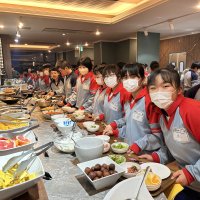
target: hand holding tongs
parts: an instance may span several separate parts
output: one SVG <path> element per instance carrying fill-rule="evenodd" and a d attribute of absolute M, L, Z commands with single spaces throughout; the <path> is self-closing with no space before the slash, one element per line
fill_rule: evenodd
<path fill-rule="evenodd" d="M 25 157 L 25 156 L 30 155 L 29 158 L 21 162 L 20 163 L 16 171 L 15 172 L 14 177 L 18 177 L 19 176 L 28 168 L 29 164 L 36 159 L 36 157 L 45 152 L 51 147 L 53 146 L 53 142 L 49 142 L 37 148 L 24 152 L 20 155 L 19 156 L 15 156 L 9 159 L 5 165 L 3 166 L 2 170 L 5 172 L 12 168 L 12 167 Z"/>

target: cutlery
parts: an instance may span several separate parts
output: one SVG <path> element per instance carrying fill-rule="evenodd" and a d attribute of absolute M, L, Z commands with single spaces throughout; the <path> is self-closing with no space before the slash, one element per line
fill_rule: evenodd
<path fill-rule="evenodd" d="M 138 199 L 142 185 L 150 169 L 149 165 L 145 170 L 145 172 L 143 176 L 138 189 L 136 193 L 136 197 L 132 198 L 125 199 L 128 200 L 138 200 Z"/>

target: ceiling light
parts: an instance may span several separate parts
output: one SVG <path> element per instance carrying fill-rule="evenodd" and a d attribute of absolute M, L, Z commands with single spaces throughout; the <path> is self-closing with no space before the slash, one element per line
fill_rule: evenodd
<path fill-rule="evenodd" d="M 18 31 L 17 30 L 16 37 L 20 38 L 21 36 L 20 32 Z"/>
<path fill-rule="evenodd" d="M 65 36 L 67 34 L 63 33 L 62 32 L 62 36 Z"/>
<path fill-rule="evenodd" d="M 70 44 L 68 40 L 66 43 L 67 46 L 70 46 Z"/>
<path fill-rule="evenodd" d="M 57 47 L 60 47 L 60 45 L 57 45 Z"/>
<path fill-rule="evenodd" d="M 78 44 L 75 49 L 79 49 L 79 48 Z"/>
<path fill-rule="evenodd" d="M 18 38 L 15 38 L 14 42 L 15 40 L 15 43 L 17 43 L 19 42 Z"/>
<path fill-rule="evenodd" d="M 170 30 L 174 30 L 174 25 L 172 21 L 169 21 L 169 24 Z"/>
<path fill-rule="evenodd" d="M 101 33 L 100 33 L 98 29 L 95 33 L 98 37 Z"/>
<path fill-rule="evenodd" d="M 24 25 L 22 22 L 19 22 L 18 27 L 21 29 Z"/>
<path fill-rule="evenodd" d="M 28 45 L 26 42 L 25 45 Z"/>
<path fill-rule="evenodd" d="M 86 42 L 85 45 L 86 46 L 90 45 Z"/>
<path fill-rule="evenodd" d="M 200 3 L 198 6 L 197 4 L 197 8 L 200 9 Z"/>
<path fill-rule="evenodd" d="M 49 53 L 51 53 L 51 50 L 48 50 Z"/>
<path fill-rule="evenodd" d="M 144 34 L 147 38 L 148 35 L 148 31 L 146 30 L 144 30 Z"/>
<path fill-rule="evenodd" d="M 0 25 L 0 28 L 3 29 L 4 27 L 4 25 Z"/>

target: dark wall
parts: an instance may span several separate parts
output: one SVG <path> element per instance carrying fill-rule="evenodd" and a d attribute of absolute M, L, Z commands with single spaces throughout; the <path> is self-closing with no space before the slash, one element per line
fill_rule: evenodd
<path fill-rule="evenodd" d="M 102 63 L 102 59 L 101 48 L 101 42 L 97 42 L 99 43 L 95 43 L 94 46 L 94 64 L 97 65 Z"/>
<path fill-rule="evenodd" d="M 105 62 L 111 64 L 115 63 L 115 57 L 116 47 L 115 43 L 109 42 L 103 42 L 101 43 L 102 49 L 102 62 Z"/>
<path fill-rule="evenodd" d="M 158 33 L 151 33 L 149 32 L 147 37 L 146 35 L 145 37 L 144 32 L 137 32 L 137 61 L 143 63 L 147 63 L 148 65 L 152 62 L 151 61 L 157 60 L 155 61 L 159 61 L 160 45 L 160 34 Z"/>

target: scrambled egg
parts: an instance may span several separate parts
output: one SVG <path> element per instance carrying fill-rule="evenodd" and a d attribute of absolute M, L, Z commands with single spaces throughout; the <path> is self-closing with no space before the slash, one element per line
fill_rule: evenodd
<path fill-rule="evenodd" d="M 19 177 L 15 178 L 14 179 L 14 174 L 18 166 L 17 163 L 15 166 L 6 172 L 4 173 L 1 169 L 0 172 L 0 189 L 3 189 L 8 187 L 13 186 L 17 184 L 22 183 L 35 178 L 36 176 L 36 174 L 34 173 L 29 173 L 29 172 L 25 170 Z"/>

